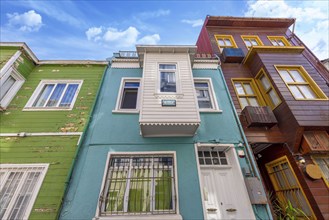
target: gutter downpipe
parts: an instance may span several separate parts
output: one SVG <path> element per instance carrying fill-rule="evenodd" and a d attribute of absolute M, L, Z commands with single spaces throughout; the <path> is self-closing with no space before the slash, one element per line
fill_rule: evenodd
<path fill-rule="evenodd" d="M 106 67 L 97 91 L 95 100 L 94 101 L 90 112 L 88 116 L 87 122 L 79 139 L 77 148 L 75 152 L 71 167 L 70 168 L 67 178 L 66 177 L 64 192 L 61 202 L 60 207 L 57 214 L 56 219 L 59 219 L 63 206 L 64 199 L 67 193 L 68 189 L 68 187 L 70 183 L 74 169 L 74 166 L 78 158 L 81 148 L 82 145 L 86 136 L 87 131 L 91 123 L 92 118 L 95 108 L 97 102 L 98 102 L 100 91 L 103 85 L 104 80 L 108 69 L 109 69 L 110 63 L 109 61 L 109 63 Z"/>
<path fill-rule="evenodd" d="M 222 80 L 226 91 L 228 95 L 231 106 L 231 107 L 233 110 L 234 117 L 238 125 L 239 130 L 244 142 L 245 142 L 246 147 L 245 148 L 247 152 L 247 156 L 249 161 L 250 161 L 251 167 L 255 176 L 260 180 L 261 180 L 260 175 L 257 168 L 257 165 L 254 160 L 251 159 L 251 158 L 253 154 L 249 145 L 246 137 L 243 131 L 243 129 L 234 105 L 233 102 L 232 98 L 229 91 L 224 77 L 221 69 L 219 64 L 217 68 L 219 70 L 220 74 Z M 270 219 L 273 219 L 272 213 L 268 203 L 267 201 L 266 208 L 267 212 Z M 215 54 L 214 54 L 217 58 L 220 64 L 220 58 Z M 265 190 L 263 185 L 262 183 L 264 194 L 265 192 Z"/>

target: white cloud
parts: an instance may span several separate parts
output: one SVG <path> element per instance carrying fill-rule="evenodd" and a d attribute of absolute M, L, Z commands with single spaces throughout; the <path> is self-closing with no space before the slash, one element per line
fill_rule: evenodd
<path fill-rule="evenodd" d="M 250 17 L 271 17 L 292 18 L 296 18 L 296 27 L 295 31 L 297 36 L 314 52 L 319 59 L 323 59 L 328 58 L 329 54 L 328 49 L 329 48 L 328 39 L 329 34 L 328 27 L 329 20 L 328 15 L 328 5 L 309 2 L 306 3 L 302 1 L 298 4 L 294 5 L 290 2 L 282 0 L 272 1 L 253 0 L 248 2 L 248 8 L 244 15 Z M 323 5 L 320 7 L 318 6 Z"/>
<path fill-rule="evenodd" d="M 102 32 L 102 27 L 94 27 L 90 28 L 85 32 L 88 40 L 94 39 L 92 40 L 96 41 L 100 39 L 99 36 Z"/>
<path fill-rule="evenodd" d="M 125 48 L 131 48 L 135 46 L 137 44 L 156 44 L 160 41 L 160 37 L 159 34 L 147 35 L 146 35 L 141 38 L 139 38 L 140 33 L 137 29 L 137 28 L 131 26 L 124 30 L 117 30 L 119 29 L 108 27 L 110 28 L 98 27 L 92 27 L 90 28 L 85 32 L 88 40 L 91 41 L 97 41 L 104 44 L 109 45 L 111 45 L 120 49 Z"/>
<path fill-rule="evenodd" d="M 203 21 L 202 19 L 198 19 L 194 20 L 193 20 L 184 19 L 180 21 L 184 23 L 190 24 L 193 26 L 191 27 L 195 27 L 202 26 L 203 25 Z"/>
<path fill-rule="evenodd" d="M 36 13 L 33 9 L 29 11 L 22 14 L 17 13 L 9 14 L 8 12 L 7 16 L 9 25 L 14 26 L 18 26 L 19 28 L 19 30 L 29 32 L 38 31 L 41 27 L 43 25 L 42 21 L 42 17 L 41 15 Z"/>
<path fill-rule="evenodd" d="M 159 34 L 152 34 L 154 35 L 149 35 L 144 37 L 139 40 L 138 40 L 137 44 L 146 44 L 146 45 L 148 44 L 155 45 L 160 41 L 160 37 Z"/>

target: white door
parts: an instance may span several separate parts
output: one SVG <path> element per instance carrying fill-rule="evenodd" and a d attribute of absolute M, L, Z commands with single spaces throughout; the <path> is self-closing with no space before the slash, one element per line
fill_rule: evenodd
<path fill-rule="evenodd" d="M 201 174 L 201 184 L 203 196 L 204 211 L 206 219 L 210 220 L 227 219 L 255 219 L 252 208 L 246 188 L 239 165 L 236 163 L 238 162 L 233 148 L 226 153 L 219 150 L 203 150 L 199 150 L 199 159 Z"/>

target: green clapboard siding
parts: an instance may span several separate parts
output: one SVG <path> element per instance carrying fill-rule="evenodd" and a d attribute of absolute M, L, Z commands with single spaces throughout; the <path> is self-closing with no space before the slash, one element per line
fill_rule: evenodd
<path fill-rule="evenodd" d="M 32 132 L 73 132 L 82 131 L 87 121 L 88 116 L 95 98 L 105 67 L 105 65 L 40 65 L 33 69 L 20 90 L 13 99 L 5 112 L 0 114 L 1 133 Z M 84 80 L 73 109 L 68 111 L 22 111 L 29 99 L 41 80 L 45 80 L 47 79 L 51 80 L 68 79 Z M 28 65 L 24 65 L 17 68 L 28 69 Z"/>
<path fill-rule="evenodd" d="M 35 68 L 35 65 L 33 61 L 31 60 L 23 53 L 16 61 L 14 64 L 15 67 L 18 72 L 26 79 L 34 68 Z"/>
<path fill-rule="evenodd" d="M 50 136 L 46 137 L 0 137 L 0 164 L 20 164 L 41 163 L 45 163 L 49 164 L 49 167 L 34 205 L 29 218 L 30 220 L 37 219 L 39 220 L 56 219 L 58 214 L 65 188 L 66 181 L 74 159 L 77 146 L 77 142 L 80 136 Z"/>
<path fill-rule="evenodd" d="M 0 47 L 0 68 L 2 68 L 6 63 L 16 52 L 17 51 L 19 50 L 19 47 Z"/>

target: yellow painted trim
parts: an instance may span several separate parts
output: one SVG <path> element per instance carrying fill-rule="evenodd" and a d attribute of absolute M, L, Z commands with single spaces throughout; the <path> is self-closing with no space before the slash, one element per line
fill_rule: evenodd
<path fill-rule="evenodd" d="M 236 95 L 239 102 L 239 103 L 241 110 L 243 106 L 242 105 L 240 101 L 240 97 L 242 97 L 242 96 L 247 98 L 250 97 L 255 97 L 260 105 L 261 106 L 265 106 L 266 104 L 261 95 L 261 94 L 258 89 L 253 78 L 232 78 L 231 81 Z M 239 82 L 241 83 L 246 82 L 250 83 L 252 89 L 255 94 L 253 95 L 239 95 L 236 88 L 234 84 L 235 82 Z"/>
<path fill-rule="evenodd" d="M 315 165 L 316 164 L 319 168 L 320 170 L 322 175 L 322 179 L 323 179 L 327 187 L 329 188 L 329 180 L 328 182 L 324 175 L 320 167 L 316 161 L 315 158 L 329 158 L 329 155 L 323 156 L 325 155 L 311 155 L 311 158 Z"/>
<path fill-rule="evenodd" d="M 266 169 L 268 173 L 269 174 L 273 172 L 273 165 L 276 164 L 281 164 L 285 162 L 287 162 L 288 165 L 296 180 L 299 188 L 301 191 L 312 214 L 311 218 L 312 216 L 315 220 L 316 219 L 315 215 L 311 206 L 308 200 L 308 199 L 305 194 L 303 189 L 300 184 L 298 179 L 291 165 L 289 160 L 288 160 L 287 156 L 283 156 L 281 157 L 276 159 L 272 161 L 265 164 Z M 271 180 L 275 177 L 272 177 L 272 175 L 269 175 L 272 183 L 275 189 L 278 189 L 278 187 L 276 183 L 277 182 L 275 178 L 275 181 Z"/>
<path fill-rule="evenodd" d="M 271 108 L 273 110 L 282 103 L 282 101 L 277 92 L 274 88 L 272 83 L 268 76 L 263 68 L 261 68 L 257 74 L 255 78 L 256 79 L 256 83 L 258 86 L 260 91 L 261 91 L 266 102 Z M 270 90 L 269 88 L 266 92 L 260 80 L 260 79 L 263 74 L 266 77 L 270 84 Z M 279 103 L 276 105 L 275 106 L 271 99 L 269 94 L 267 93 L 271 90 L 273 90 L 274 91 L 276 95 L 279 100 Z"/>
<path fill-rule="evenodd" d="M 279 46 L 281 47 L 275 46 L 253 46 L 248 52 L 244 59 L 242 63 L 246 65 L 247 61 L 252 60 L 253 57 L 256 52 L 266 52 L 283 53 L 302 53 L 302 52 L 305 48 L 306 47 L 298 46 Z"/>
<path fill-rule="evenodd" d="M 323 101 L 328 100 L 328 97 L 326 95 L 307 72 L 301 65 L 274 65 L 275 68 L 283 81 L 286 85 L 292 95 L 295 99 L 295 100 L 299 100 L 308 101 L 306 100 L 315 101 Z M 318 97 L 319 98 L 313 99 L 304 99 L 296 98 L 291 90 L 289 85 L 309 85 L 313 91 Z M 280 73 L 279 69 L 285 69 L 289 71 L 291 69 L 297 69 L 306 82 L 302 83 L 288 83 L 285 81 Z"/>
<path fill-rule="evenodd" d="M 274 45 L 273 45 L 272 40 L 276 40 L 274 41 L 281 40 L 285 45 L 286 46 L 291 46 L 291 45 L 287 39 L 283 36 L 267 36 L 267 37 L 273 46 L 276 46 Z M 278 46 L 281 47 L 283 46 Z"/>
<path fill-rule="evenodd" d="M 216 42 L 217 45 L 220 51 L 222 50 L 220 49 L 227 48 L 237 48 L 237 44 L 236 44 L 232 35 L 214 35 Z M 218 39 L 229 39 L 232 45 L 233 46 L 223 46 L 221 47 L 218 43 Z"/>
<path fill-rule="evenodd" d="M 245 40 L 257 40 L 255 41 L 259 44 L 256 46 L 262 46 L 264 45 L 260 39 L 257 35 L 241 35 L 241 37 L 244 43 L 248 50 L 252 47 L 255 47 L 253 46 L 247 46 L 245 42 Z"/>

